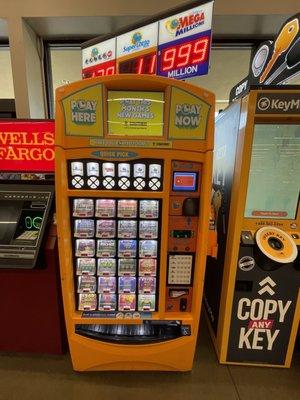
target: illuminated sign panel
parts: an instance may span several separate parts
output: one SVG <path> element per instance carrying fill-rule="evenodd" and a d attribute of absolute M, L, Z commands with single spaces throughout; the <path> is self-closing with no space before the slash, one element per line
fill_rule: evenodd
<path fill-rule="evenodd" d="M 183 79 L 208 73 L 210 48 L 211 44 L 211 26 L 213 2 L 201 4 L 187 10 L 180 8 L 180 12 L 167 16 L 165 14 L 154 22 L 131 30 L 115 37 L 96 44 L 83 49 L 83 78 L 102 75 L 108 75 L 116 73 L 155 74 L 172 78 Z M 107 48 L 107 42 L 113 43 L 114 51 L 111 61 L 107 60 L 105 66 L 96 58 L 103 54 L 108 55 L 108 51 L 112 52 L 112 48 Z"/>
<path fill-rule="evenodd" d="M 158 24 L 157 22 L 150 24 L 135 30 L 129 32 L 117 37 L 117 58 L 120 58 L 135 53 L 145 50 L 150 49 L 157 46 Z"/>
<path fill-rule="evenodd" d="M 179 13 L 164 19 L 159 22 L 158 68 L 156 74 L 172 78 L 183 79 L 194 76 L 207 74 L 209 65 L 210 39 L 211 35 L 212 3 L 208 3 L 201 6 L 198 6 L 184 12 Z"/>
<path fill-rule="evenodd" d="M 13 122 L 4 122 L 0 123 L 0 171 L 15 171 L 38 172 L 54 172 L 54 134 L 55 130 L 54 121 L 48 121 L 42 122 L 32 121 L 28 122 L 22 121 L 17 121 Z"/>
<path fill-rule="evenodd" d="M 98 44 L 94 46 L 90 46 L 82 50 L 82 56 L 83 78 L 87 78 L 91 77 L 100 76 L 112 75 L 116 73 L 115 67 L 116 65 L 116 38 L 112 38 Z"/>
<path fill-rule="evenodd" d="M 124 91 L 108 91 L 108 131 L 110 135 L 129 136 L 138 136 L 163 137 L 163 119 L 164 93 L 160 92 Z"/>

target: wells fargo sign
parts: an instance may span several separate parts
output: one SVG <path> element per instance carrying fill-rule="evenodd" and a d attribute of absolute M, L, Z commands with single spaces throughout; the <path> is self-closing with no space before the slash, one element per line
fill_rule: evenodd
<path fill-rule="evenodd" d="M 17 121 L 11 122 L 0 122 L 0 171 L 25 171 L 54 172 L 54 159 L 55 155 L 54 148 L 54 136 L 55 128 L 54 121 Z"/>

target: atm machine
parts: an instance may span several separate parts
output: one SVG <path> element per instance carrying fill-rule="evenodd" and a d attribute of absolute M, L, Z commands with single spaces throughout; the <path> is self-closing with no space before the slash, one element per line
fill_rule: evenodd
<path fill-rule="evenodd" d="M 214 94 L 182 82 L 153 76 L 124 74 L 108 77 L 99 77 L 78 82 L 59 88 L 56 94 L 56 193 L 60 262 L 65 316 L 71 355 L 74 369 L 79 371 L 106 370 L 161 370 L 186 371 L 192 368 L 200 315 L 205 265 L 208 245 L 213 139 Z"/>
<path fill-rule="evenodd" d="M 60 283 L 56 227 L 53 222 L 54 204 L 54 162 L 50 160 L 49 154 L 54 156 L 54 121 L 18 120 L 0 122 L 0 146 L 1 152 L 0 171 L 0 311 L 1 319 L 0 342 L 0 351 L 12 352 L 48 354 L 62 354 L 65 349 L 65 336 Z"/>
<path fill-rule="evenodd" d="M 300 284 L 300 217 L 299 200 L 300 178 L 300 88 L 251 88 L 249 95 L 234 102 L 217 117 L 216 124 L 213 176 L 211 234 L 217 235 L 218 255 L 216 260 L 208 256 L 204 294 L 204 302 L 207 319 L 220 363 L 280 367 L 290 367 L 299 322 L 300 308 L 299 288 Z"/>

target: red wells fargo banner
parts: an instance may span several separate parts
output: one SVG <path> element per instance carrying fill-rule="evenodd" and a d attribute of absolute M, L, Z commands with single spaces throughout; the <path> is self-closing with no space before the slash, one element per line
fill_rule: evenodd
<path fill-rule="evenodd" d="M 54 159 L 55 155 L 54 148 L 54 138 L 55 126 L 54 121 L 37 121 L 33 120 L 25 121 L 6 121 L 0 122 L 0 171 L 43 172 L 54 172 Z"/>

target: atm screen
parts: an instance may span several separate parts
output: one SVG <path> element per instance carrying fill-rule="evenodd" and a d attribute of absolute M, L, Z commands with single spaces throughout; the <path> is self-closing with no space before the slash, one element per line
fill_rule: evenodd
<path fill-rule="evenodd" d="M 245 211 L 245 218 L 264 218 L 287 219 L 295 219 L 296 217 L 299 196 L 300 182 L 300 125 L 284 124 L 256 124 L 254 132 L 247 196 Z"/>
<path fill-rule="evenodd" d="M 109 135 L 147 137 L 163 137 L 164 125 L 164 92 L 128 91 L 108 91 L 108 122 L 108 131 Z"/>
<path fill-rule="evenodd" d="M 6 200 L 0 200 L 0 245 L 14 245 L 35 246 L 37 242 L 45 211 L 46 210 L 34 210 L 30 209 L 31 201 Z"/>

